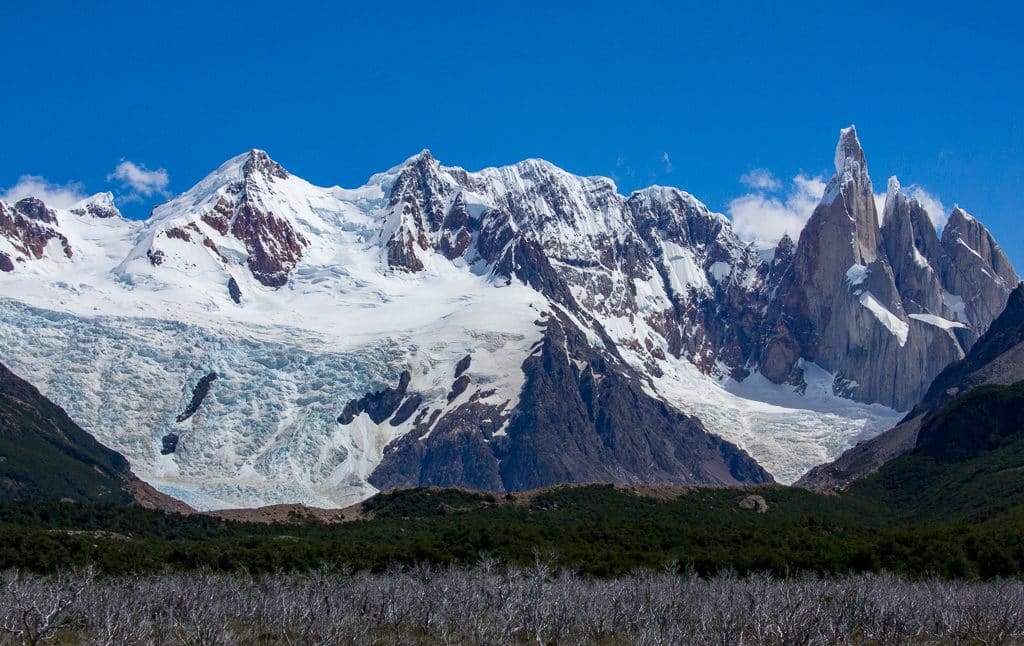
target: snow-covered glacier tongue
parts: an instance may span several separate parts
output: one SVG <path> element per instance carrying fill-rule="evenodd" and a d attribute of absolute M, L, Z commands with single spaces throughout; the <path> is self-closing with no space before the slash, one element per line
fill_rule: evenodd
<path fill-rule="evenodd" d="M 510 369 L 507 355 L 524 357 L 541 336 L 533 323 L 542 304 L 529 289 L 484 287 L 475 292 L 466 289 L 437 303 L 405 303 L 414 313 L 402 321 L 402 311 L 385 306 L 362 314 L 381 334 L 367 338 L 357 325 L 340 324 L 332 331 L 221 321 L 217 325 L 156 318 L 80 314 L 33 307 L 12 299 L 0 298 L 0 350 L 11 367 L 34 378 L 39 387 L 98 439 L 128 457 L 135 473 L 155 487 L 199 509 L 258 506 L 292 502 L 328 507 L 349 505 L 377 492 L 367 481 L 388 443 L 408 430 L 409 425 L 376 424 L 365 418 L 345 428 L 336 420 L 347 402 L 397 381 L 401 371 L 411 370 L 415 386 L 429 402 L 445 399 L 451 366 L 469 353 L 475 358 L 474 377 L 480 387 L 493 391 L 489 398 L 502 405 L 511 405 L 522 382 L 522 372 Z M 194 397 L 197 384 L 210 374 L 216 375 L 193 415 L 178 421 Z M 474 298 L 481 293 L 496 298 L 484 304 Z M 174 436 L 173 451 L 167 451 L 167 437 Z"/>
<path fill-rule="evenodd" d="M 293 502 L 335 507 L 365 499 L 380 487 L 419 485 L 465 486 L 498 490 L 596 480 L 661 484 L 787 482 L 896 422 L 895 399 L 873 398 L 861 375 L 833 361 L 830 349 L 809 345 L 817 327 L 843 324 L 800 315 L 809 284 L 841 299 L 861 288 L 886 297 L 887 313 L 908 332 L 908 349 L 939 333 L 954 355 L 978 336 L 1016 276 L 996 244 L 976 221 L 960 217 L 957 232 L 984 253 L 955 255 L 959 245 L 914 247 L 916 236 L 879 227 L 872 213 L 859 233 L 866 251 L 828 276 L 807 273 L 808 248 L 852 239 L 823 221 L 819 239 L 782 240 L 769 256 L 736 237 L 729 221 L 681 190 L 655 186 L 623 197 L 608 178 L 576 176 L 539 159 L 477 172 L 441 165 L 426 150 L 353 190 L 310 185 L 256 149 L 227 162 L 191 189 L 157 208 L 146 223 L 124 221 L 104 194 L 66 211 L 39 204 L 1 205 L 0 354 L 101 441 L 127 456 L 139 477 L 201 509 Z M 866 363 L 902 348 L 862 305 L 851 316 L 880 347 L 857 349 Z M 851 145 L 842 158 L 857 157 L 855 181 L 868 181 L 861 151 Z M 914 279 L 931 281 L 927 295 L 910 301 Z M 888 264 L 887 246 L 911 260 Z"/>

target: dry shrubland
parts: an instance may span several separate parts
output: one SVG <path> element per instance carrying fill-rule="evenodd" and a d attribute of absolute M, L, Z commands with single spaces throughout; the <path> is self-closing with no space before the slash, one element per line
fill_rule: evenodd
<path fill-rule="evenodd" d="M 1024 582 L 1013 580 L 977 583 L 929 579 L 913 581 L 882 573 L 837 578 L 803 577 L 784 579 L 722 575 L 711 579 L 673 573 L 644 572 L 609 580 L 586 579 L 566 572 L 555 572 L 539 561 L 532 569 L 505 569 L 486 562 L 476 567 L 451 569 L 410 568 L 380 573 L 308 573 L 258 577 L 202 572 L 125 577 L 99 577 L 88 571 L 49 577 L 5 573 L 0 580 L 0 643 L 120 644 L 527 644 L 857 644 L 928 643 L 1024 644 Z"/>

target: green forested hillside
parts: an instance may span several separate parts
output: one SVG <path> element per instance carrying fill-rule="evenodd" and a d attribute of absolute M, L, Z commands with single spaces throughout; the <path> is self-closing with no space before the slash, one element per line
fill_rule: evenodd
<path fill-rule="evenodd" d="M 128 463 L 120 454 L 105 447 L 75 424 L 62 409 L 45 398 L 33 387 L 0 364 L 0 499 L 29 500 L 69 500 L 88 502 L 128 504 L 132 498 L 124 488 L 132 479 Z"/>

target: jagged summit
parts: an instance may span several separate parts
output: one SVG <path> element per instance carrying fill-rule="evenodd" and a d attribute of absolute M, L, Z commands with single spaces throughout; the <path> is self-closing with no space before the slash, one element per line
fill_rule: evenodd
<path fill-rule="evenodd" d="M 836 148 L 834 161 L 836 174 L 842 175 L 846 172 L 856 169 L 867 173 L 865 154 L 858 138 L 855 126 L 852 125 L 841 130 L 839 140 Z"/>
<path fill-rule="evenodd" d="M 281 179 L 286 179 L 290 176 L 285 169 L 279 164 L 270 158 L 268 154 L 264 151 L 259 149 L 252 149 L 245 155 L 245 159 L 242 165 L 242 171 L 244 176 L 249 177 L 258 173 L 269 180 L 274 178 Z"/>
<path fill-rule="evenodd" d="M 76 215 L 87 215 L 98 218 L 121 218 L 122 214 L 116 206 L 114 196 L 112 192 L 100 192 L 84 199 L 72 206 L 69 210 Z"/>

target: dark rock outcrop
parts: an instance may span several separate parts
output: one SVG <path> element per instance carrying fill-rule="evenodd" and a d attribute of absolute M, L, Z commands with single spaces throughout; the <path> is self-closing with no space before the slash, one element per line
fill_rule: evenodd
<path fill-rule="evenodd" d="M 596 350 L 569 320 L 551 318 L 542 343 L 523 365 L 526 381 L 517 406 L 507 418 L 499 405 L 484 404 L 474 392 L 465 403 L 420 423 L 385 449 L 384 458 L 369 480 L 380 489 L 407 486 L 458 486 L 499 491 L 513 491 L 569 482 L 681 484 L 707 483 L 728 484 L 771 482 L 771 477 L 741 449 L 707 432 L 696 418 L 689 417 L 647 394 L 640 386 L 643 378 L 616 355 Z"/>
<path fill-rule="evenodd" d="M 471 380 L 468 375 L 462 375 L 453 382 L 450 390 L 447 396 L 447 401 L 450 403 L 465 391 L 468 387 Z"/>
<path fill-rule="evenodd" d="M 421 400 L 419 395 L 414 393 L 408 398 L 416 403 L 403 403 L 406 397 L 411 378 L 409 371 L 405 370 L 400 374 L 399 381 L 396 387 L 388 386 L 376 392 L 366 394 L 362 398 L 350 401 L 345 407 L 337 420 L 339 424 L 348 425 L 361 413 L 366 412 L 372 421 L 376 424 L 380 424 L 400 411 L 407 420 L 418 406 Z"/>
<path fill-rule="evenodd" d="M 198 411 L 204 400 L 209 393 L 213 382 L 218 378 L 217 373 L 212 371 L 200 378 L 194 387 L 191 399 L 185 410 L 176 417 L 176 422 L 180 423 L 188 419 Z"/>
<path fill-rule="evenodd" d="M 457 379 L 463 375 L 467 371 L 471 364 L 471 355 L 466 355 L 456 364 L 454 376 Z"/>
<path fill-rule="evenodd" d="M 162 455 L 167 455 L 175 453 L 180 437 L 177 433 L 167 433 L 161 440 L 162 444 L 161 451 L 160 451 Z"/>
<path fill-rule="evenodd" d="M 13 246 L 19 260 L 37 260 L 43 257 L 44 251 L 51 240 L 58 240 L 63 253 L 68 259 L 74 255 L 67 237 L 58 230 L 58 223 L 55 213 L 46 207 L 42 201 L 36 198 L 24 198 L 11 207 L 0 201 L 0 235 L 6 238 Z M 13 271 L 14 264 L 8 262 L 3 265 L 10 264 L 11 269 L 4 271 Z"/>
<path fill-rule="evenodd" d="M 241 290 L 238 283 L 234 277 L 230 277 L 227 284 L 229 295 L 232 300 L 237 304 L 241 304 Z"/>
<path fill-rule="evenodd" d="M 395 412 L 389 422 L 392 426 L 399 426 L 409 419 L 415 413 L 422 403 L 423 399 L 421 395 L 417 393 L 412 393 L 405 399 Z"/>

